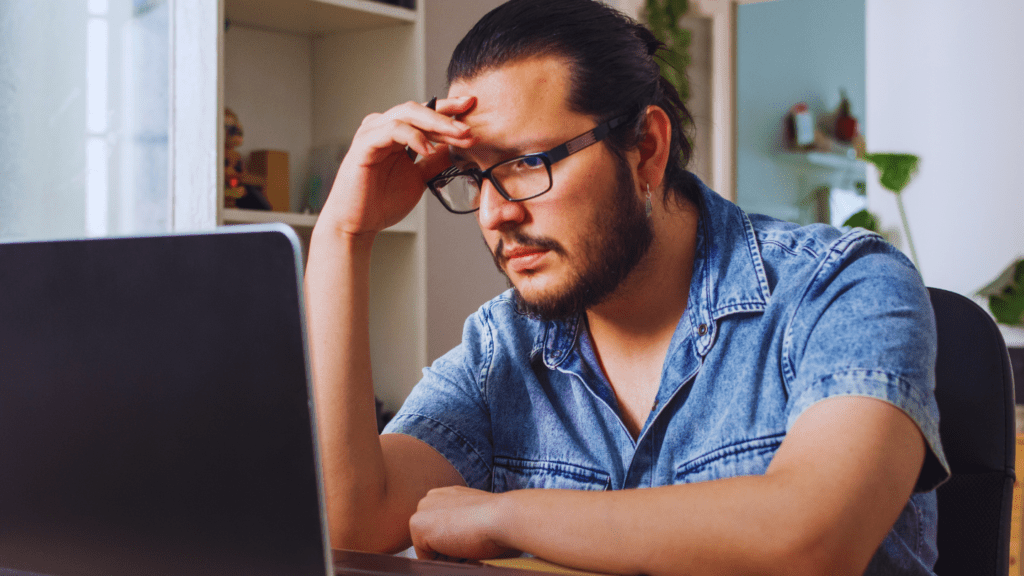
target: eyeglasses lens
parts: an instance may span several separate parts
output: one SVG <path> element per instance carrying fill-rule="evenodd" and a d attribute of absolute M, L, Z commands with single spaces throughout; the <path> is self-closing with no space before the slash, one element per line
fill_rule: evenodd
<path fill-rule="evenodd" d="M 452 210 L 458 212 L 467 212 L 475 210 L 479 207 L 479 186 L 474 177 L 467 175 L 458 175 L 435 183 L 435 188 L 446 205 Z"/>
<path fill-rule="evenodd" d="M 551 187 L 550 172 L 545 161 L 541 157 L 533 156 L 516 158 L 496 166 L 492 169 L 492 177 L 498 181 L 508 196 L 515 200 L 527 199 L 547 191 Z"/>
<path fill-rule="evenodd" d="M 546 160 L 536 156 L 528 156 L 513 159 L 494 166 L 490 172 L 491 182 L 497 182 L 507 197 L 513 200 L 525 200 L 542 194 L 551 188 L 551 175 Z M 480 186 L 476 177 L 468 174 L 462 174 L 435 181 L 434 187 L 451 210 L 458 212 L 469 212 L 479 208 L 480 194 Z"/>

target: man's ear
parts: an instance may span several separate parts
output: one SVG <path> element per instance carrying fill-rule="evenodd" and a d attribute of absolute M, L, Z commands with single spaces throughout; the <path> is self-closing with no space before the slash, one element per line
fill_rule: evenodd
<path fill-rule="evenodd" d="M 638 145 L 640 156 L 637 172 L 641 184 L 647 184 L 656 189 L 661 186 L 669 156 L 671 139 L 671 122 L 666 112 L 660 106 L 652 105 L 645 110 L 644 133 Z"/>

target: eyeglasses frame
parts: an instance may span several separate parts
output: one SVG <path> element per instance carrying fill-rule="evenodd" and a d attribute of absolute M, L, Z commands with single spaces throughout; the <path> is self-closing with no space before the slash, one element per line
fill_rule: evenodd
<path fill-rule="evenodd" d="M 482 187 L 483 180 L 488 180 L 505 200 L 512 202 L 521 202 L 535 198 L 550 191 L 553 187 L 552 165 L 604 139 L 611 131 L 629 120 L 630 115 L 623 115 L 600 124 L 594 128 L 567 141 L 545 152 L 531 153 L 518 156 L 499 162 L 484 170 L 473 168 L 462 170 L 453 165 L 427 181 L 427 187 L 448 211 L 457 214 L 466 214 L 478 211 L 480 207 L 463 211 L 452 209 L 442 197 L 437 185 L 440 181 L 460 176 L 471 176 L 476 180 L 478 187 Z M 520 160 L 526 158 L 540 158 L 544 164 L 548 174 L 549 186 L 542 191 L 524 198 L 512 198 L 497 180 L 492 177 L 492 171 L 497 167 Z"/>

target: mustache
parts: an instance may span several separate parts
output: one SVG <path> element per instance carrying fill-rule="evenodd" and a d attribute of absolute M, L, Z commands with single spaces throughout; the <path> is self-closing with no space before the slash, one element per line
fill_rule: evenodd
<path fill-rule="evenodd" d="M 517 245 L 526 248 L 534 248 L 551 251 L 561 255 L 565 255 L 565 251 L 561 244 L 551 238 L 530 236 L 520 231 L 516 230 L 508 234 L 508 239 Z M 504 254 L 505 242 L 505 238 L 499 238 L 497 245 L 492 255 L 499 268 L 503 270 L 504 266 L 507 262 L 507 258 Z"/>

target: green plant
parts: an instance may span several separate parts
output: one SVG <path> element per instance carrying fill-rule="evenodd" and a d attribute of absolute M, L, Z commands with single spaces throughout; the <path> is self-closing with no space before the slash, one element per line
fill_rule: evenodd
<path fill-rule="evenodd" d="M 646 0 L 646 18 L 648 26 L 657 39 L 666 45 L 667 50 L 663 51 L 659 64 L 662 76 L 675 87 L 684 103 L 689 97 L 690 89 L 686 72 L 691 60 L 689 49 L 691 41 L 691 32 L 679 25 L 679 21 L 687 12 L 689 8 L 688 0 Z"/>
<path fill-rule="evenodd" d="M 916 267 L 920 270 L 920 266 L 912 238 L 901 194 L 904 189 L 909 183 L 918 169 L 919 157 L 913 154 L 905 153 L 869 153 L 864 155 L 864 159 L 872 163 L 878 168 L 880 182 L 883 187 L 892 192 L 895 196 L 912 259 Z M 878 218 L 866 209 L 852 215 L 844 222 L 844 226 L 857 226 L 878 232 Z"/>
<path fill-rule="evenodd" d="M 876 216 L 866 209 L 864 209 L 852 215 L 844 222 L 843 226 L 858 227 L 877 232 L 879 229 L 879 225 Z"/>
<path fill-rule="evenodd" d="M 1024 257 L 1012 263 L 992 282 L 978 292 L 979 295 L 988 297 L 989 307 L 991 312 L 998 322 L 1009 325 L 1017 325 L 1024 326 Z"/>

